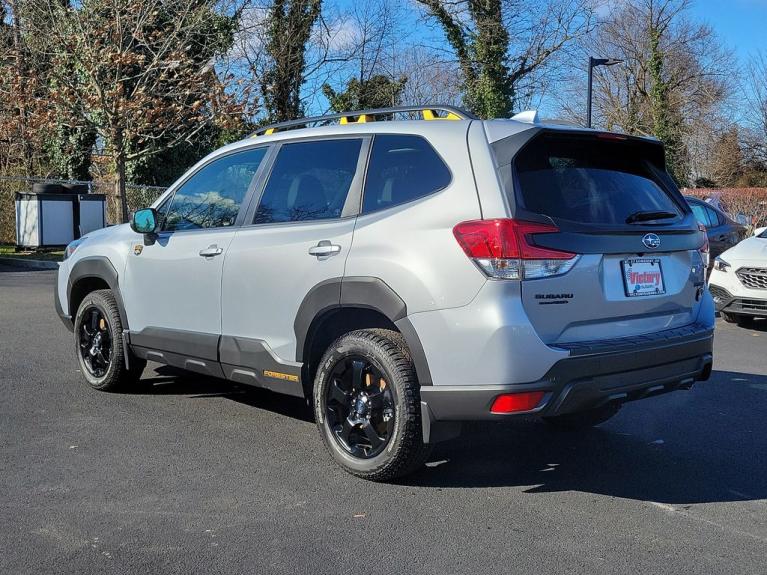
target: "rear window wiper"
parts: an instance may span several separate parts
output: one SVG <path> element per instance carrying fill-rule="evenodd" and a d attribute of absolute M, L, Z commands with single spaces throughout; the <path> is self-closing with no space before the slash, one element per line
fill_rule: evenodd
<path fill-rule="evenodd" d="M 628 224 L 639 222 L 644 222 L 653 220 L 674 218 L 678 216 L 677 213 L 666 211 L 637 211 L 628 216 L 625 221 Z"/>

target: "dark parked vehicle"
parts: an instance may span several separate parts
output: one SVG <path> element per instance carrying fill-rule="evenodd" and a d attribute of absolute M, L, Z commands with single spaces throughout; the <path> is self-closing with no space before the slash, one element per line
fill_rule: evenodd
<path fill-rule="evenodd" d="M 746 228 L 715 207 L 697 198 L 685 196 L 697 220 L 706 227 L 710 248 L 710 258 L 711 262 L 722 253 L 746 238 L 747 234 Z"/>

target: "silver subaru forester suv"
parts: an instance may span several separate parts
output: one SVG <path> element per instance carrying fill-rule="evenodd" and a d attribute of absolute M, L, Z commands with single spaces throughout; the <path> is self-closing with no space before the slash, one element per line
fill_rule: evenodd
<path fill-rule="evenodd" d="M 481 121 L 460 109 L 438 106 L 352 112 L 268 126 L 250 138 L 222 148 L 200 161 L 151 206 L 134 213 L 131 224 L 102 229 L 70 244 L 59 272 L 55 296 L 58 313 L 74 335 L 74 348 L 84 377 L 93 388 L 110 391 L 137 385 L 148 360 L 308 399 L 327 450 L 342 467 L 360 477 L 388 481 L 422 466 L 432 444 L 458 435 L 462 420 L 497 420 L 532 414 L 560 428 L 576 429 L 604 423 L 626 402 L 690 386 L 711 373 L 714 307 L 704 284 L 704 234 L 664 167 L 664 149 L 657 140 L 542 123 L 530 112 L 508 120 Z"/>

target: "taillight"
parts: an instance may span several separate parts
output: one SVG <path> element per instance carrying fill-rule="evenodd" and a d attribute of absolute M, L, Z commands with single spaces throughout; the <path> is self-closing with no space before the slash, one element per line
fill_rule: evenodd
<path fill-rule="evenodd" d="M 578 258 L 576 254 L 537 246 L 531 240 L 532 235 L 560 232 L 557 226 L 509 219 L 463 221 L 454 227 L 453 234 L 464 251 L 488 277 L 500 279 L 532 279 L 556 276 L 566 273 L 574 266 Z"/>

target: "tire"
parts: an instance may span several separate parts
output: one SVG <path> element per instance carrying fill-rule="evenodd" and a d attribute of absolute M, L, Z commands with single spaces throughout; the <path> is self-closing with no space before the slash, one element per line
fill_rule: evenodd
<path fill-rule="evenodd" d="M 729 313 L 723 312 L 721 313 L 722 317 L 726 323 L 738 323 L 739 321 L 739 317 Z"/>
<path fill-rule="evenodd" d="M 621 407 L 620 404 L 609 403 L 600 407 L 590 410 L 550 417 L 544 417 L 543 420 L 550 425 L 559 429 L 566 430 L 581 430 L 597 426 L 607 421 L 619 412 Z"/>
<path fill-rule="evenodd" d="M 410 353 L 400 333 L 383 329 L 364 329 L 345 334 L 336 340 L 325 353 L 319 365 L 313 392 L 314 415 L 321 435 L 334 460 L 346 471 L 356 476 L 375 481 L 387 481 L 404 476 L 423 466 L 430 452 L 430 446 L 423 444 L 419 387 Z M 371 428 L 380 442 L 369 441 Z"/>
<path fill-rule="evenodd" d="M 76 356 L 82 373 L 88 383 L 92 388 L 102 391 L 118 391 L 136 384 L 146 365 L 146 361 L 131 355 L 129 361 L 131 370 L 126 370 L 124 361 L 123 328 L 116 301 L 110 289 L 104 289 L 88 293 L 81 303 L 75 316 L 74 327 L 74 339 Z M 93 350 L 98 350 L 94 355 Z"/>

